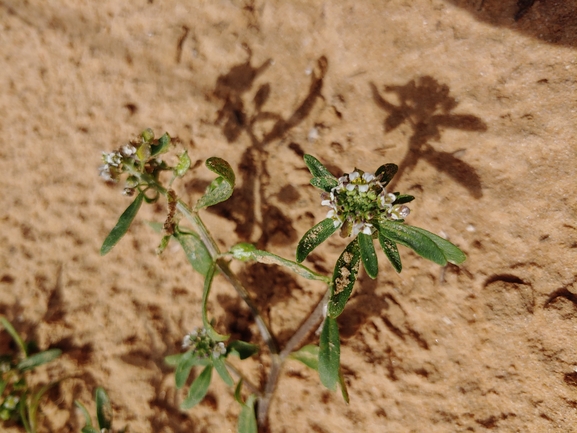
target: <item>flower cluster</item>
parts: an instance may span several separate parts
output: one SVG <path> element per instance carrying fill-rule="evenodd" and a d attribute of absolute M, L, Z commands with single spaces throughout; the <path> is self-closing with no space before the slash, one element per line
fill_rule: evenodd
<path fill-rule="evenodd" d="M 341 237 L 355 236 L 361 233 L 372 235 L 376 232 L 375 223 L 382 219 L 393 220 L 402 220 L 409 215 L 410 209 L 402 204 L 394 204 L 398 197 L 394 194 L 388 193 L 380 180 L 379 176 L 356 169 L 351 173 L 346 174 L 338 179 L 338 185 L 332 188 L 330 192 L 322 193 L 322 205 L 330 207 L 327 217 L 334 220 L 335 227 L 341 227 Z"/>
<path fill-rule="evenodd" d="M 109 153 L 105 152 L 102 152 L 102 160 L 104 164 L 99 167 L 100 176 L 104 181 L 117 183 L 125 169 L 124 165 L 129 159 L 134 159 L 137 151 L 136 147 L 131 144 L 126 144 L 119 149 Z M 125 189 L 125 194 L 127 189 L 135 187 L 134 180 L 129 179 L 132 186 L 127 185 Z"/>
<path fill-rule="evenodd" d="M 206 328 L 197 328 L 188 334 L 183 338 L 182 347 L 185 349 L 190 349 L 200 358 L 206 358 L 210 356 L 216 359 L 223 355 L 225 355 L 227 350 L 223 342 L 216 342 L 209 337 Z"/>

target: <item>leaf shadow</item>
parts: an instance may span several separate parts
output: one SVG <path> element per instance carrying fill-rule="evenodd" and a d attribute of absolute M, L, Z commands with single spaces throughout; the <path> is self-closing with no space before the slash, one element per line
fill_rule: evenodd
<path fill-rule="evenodd" d="M 236 145 L 241 135 L 246 134 L 250 141 L 250 146 L 243 150 L 239 166 L 241 182 L 231 199 L 207 209 L 235 222 L 236 232 L 241 239 L 255 242 L 257 247 L 263 249 L 268 244 L 287 245 L 296 241 L 297 235 L 291 221 L 280 208 L 267 203 L 267 188 L 271 180 L 271 175 L 267 167 L 269 156 L 267 146 L 271 143 L 283 138 L 289 131 L 302 122 L 309 116 L 318 98 L 323 98 L 321 93 L 323 82 L 328 66 L 328 60 L 323 56 L 317 60 L 317 67 L 311 75 L 311 80 L 307 94 L 295 110 L 287 118 L 275 112 L 266 110 L 265 106 L 271 92 L 270 82 L 260 85 L 250 102 L 245 101 L 247 93 L 252 90 L 256 79 L 266 71 L 272 62 L 268 60 L 258 67 L 251 66 L 250 50 L 248 47 L 249 58 L 245 63 L 234 66 L 225 74 L 218 77 L 213 96 L 222 103 L 216 120 L 228 142 Z M 260 229 L 260 234 L 256 233 L 256 228 Z"/>
<path fill-rule="evenodd" d="M 399 105 L 395 105 L 383 97 L 374 83 L 370 83 L 374 102 L 380 108 L 387 113 L 384 123 L 386 133 L 392 131 L 404 123 L 408 123 L 413 132 L 409 139 L 409 147 L 405 156 L 399 165 L 398 173 L 390 184 L 391 191 L 405 171 L 412 171 L 421 158 L 440 171 L 445 173 L 458 183 L 467 189 L 474 198 L 481 198 L 483 194 L 481 180 L 473 167 L 456 157 L 454 153 L 436 150 L 429 142 L 440 140 L 442 131 L 448 128 L 466 131 L 482 132 L 487 130 L 487 125 L 478 117 L 468 114 L 454 114 L 453 110 L 458 106 L 457 100 L 449 95 L 450 91 L 448 86 L 440 83 L 431 76 L 422 76 L 401 86 L 384 86 L 384 93 L 394 93 L 399 101 Z"/>

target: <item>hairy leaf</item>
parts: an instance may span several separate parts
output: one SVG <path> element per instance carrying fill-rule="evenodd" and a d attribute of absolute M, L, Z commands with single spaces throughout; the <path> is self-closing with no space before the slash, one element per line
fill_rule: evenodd
<path fill-rule="evenodd" d="M 101 256 L 107 254 L 118 242 L 126 233 L 139 210 L 143 201 L 144 196 L 144 192 L 140 192 L 135 199 L 122 214 L 115 226 L 104 241 L 100 251 Z"/>
<path fill-rule="evenodd" d="M 363 233 L 359 233 L 358 238 L 359 244 L 363 265 L 368 276 L 373 279 L 377 278 L 378 270 L 378 262 L 373 242 L 372 236 Z"/>
<path fill-rule="evenodd" d="M 210 291 L 216 267 L 214 263 L 212 263 L 208 270 L 206 274 L 203 292 L 202 305 L 202 314 L 203 326 L 207 331 L 208 335 L 212 340 L 219 341 L 226 341 L 229 337 L 229 335 L 222 335 L 216 332 L 208 319 L 206 310 L 208 298 Z"/>
<path fill-rule="evenodd" d="M 290 354 L 290 357 L 294 359 L 299 361 L 313 370 L 318 371 L 319 367 L 319 346 L 315 345 L 307 345 L 296 351 Z"/>
<path fill-rule="evenodd" d="M 331 295 L 329 299 L 327 313 L 329 317 L 334 318 L 338 317 L 342 312 L 352 292 L 353 288 L 359 269 L 361 254 L 358 238 L 355 238 L 345 249 L 337 261 L 333 274 L 333 278 L 331 288 Z"/>
<path fill-rule="evenodd" d="M 380 176 L 380 184 L 384 187 L 389 183 L 398 171 L 398 167 L 396 164 L 388 163 L 381 166 L 376 170 L 375 174 L 376 178 Z"/>
<path fill-rule="evenodd" d="M 38 366 L 48 363 L 59 357 L 63 352 L 59 349 L 50 349 L 45 351 L 35 354 L 26 358 L 18 363 L 17 367 L 20 371 L 24 371 L 31 370 Z"/>
<path fill-rule="evenodd" d="M 337 180 L 336 178 L 318 159 L 311 155 L 305 153 L 304 158 L 305 163 L 310 171 L 314 178 L 324 178 L 322 177 L 331 178 Z"/>
<path fill-rule="evenodd" d="M 242 360 L 246 359 L 250 357 L 259 352 L 259 346 L 255 344 L 250 343 L 238 340 L 234 340 L 229 343 L 227 347 L 227 354 L 233 354 L 237 356 Z"/>
<path fill-rule="evenodd" d="M 296 258 L 299 263 L 305 260 L 308 255 L 319 245 L 323 242 L 339 228 L 335 226 L 334 221 L 329 218 L 323 220 L 307 231 L 299 242 L 296 253 Z"/>
<path fill-rule="evenodd" d="M 112 425 L 112 408 L 110 400 L 106 392 L 102 387 L 98 387 L 95 392 L 96 410 L 99 429 L 111 429 Z"/>
<path fill-rule="evenodd" d="M 180 406 L 184 410 L 189 409 L 193 407 L 201 401 L 205 396 L 208 390 L 211 381 L 213 365 L 207 365 L 200 374 L 194 381 L 191 385 L 187 397 Z"/>
<path fill-rule="evenodd" d="M 414 227 L 406 225 L 402 223 L 390 221 L 382 221 L 379 225 L 379 231 L 382 236 L 412 249 L 418 254 L 425 258 L 434 262 L 442 266 L 446 265 L 447 261 L 443 252 L 430 238 L 419 231 L 414 229 Z"/>
<path fill-rule="evenodd" d="M 18 333 L 12 325 L 4 316 L 0 316 L 0 322 L 18 346 L 22 352 L 25 357 L 26 357 L 28 353 L 26 345 Z"/>
<path fill-rule="evenodd" d="M 310 181 L 311 185 L 312 185 L 326 192 L 330 192 L 332 189 L 338 185 L 338 181 L 333 177 L 329 177 L 325 176 L 326 177 L 313 177 Z"/>
<path fill-rule="evenodd" d="M 324 386 L 331 390 L 334 390 L 339 379 L 340 365 L 340 342 L 338 325 L 336 319 L 330 317 L 326 317 L 320 337 L 319 350 L 319 363 L 318 368 L 320 379 Z"/>
<path fill-rule="evenodd" d="M 460 264 L 466 260 L 466 255 L 456 246 L 450 242 L 428 231 L 421 228 L 416 227 L 412 227 L 413 230 L 418 232 L 422 234 L 427 237 L 436 244 L 436 245 L 442 252 L 447 261 L 454 264 Z"/>
<path fill-rule="evenodd" d="M 257 433 L 257 425 L 254 408 L 254 404 L 256 397 L 254 394 L 250 394 L 246 402 L 246 403 L 241 405 L 241 411 L 239 415 L 238 422 L 238 428 L 237 426 L 238 433 Z"/>
<path fill-rule="evenodd" d="M 154 145 L 151 145 L 150 152 L 150 156 L 153 157 L 159 155 L 168 151 L 170 147 L 170 145 L 172 141 L 168 133 L 165 132 L 158 140 L 158 144 Z"/>
<path fill-rule="evenodd" d="M 207 189 L 204 195 L 200 198 L 195 207 L 196 210 L 217 204 L 228 199 L 232 194 L 235 184 L 235 175 L 230 165 L 225 160 L 215 157 L 210 157 L 205 164 L 210 170 L 219 175 L 219 177 L 212 182 Z"/>
<path fill-rule="evenodd" d="M 212 258 L 206 247 L 198 235 L 192 232 L 177 230 L 174 235 L 182 247 L 190 264 L 191 264 L 194 269 L 202 275 L 206 275 L 206 274 L 212 263 Z"/>
<path fill-rule="evenodd" d="M 85 427 L 92 427 L 92 422 L 91 417 L 86 407 L 81 403 L 77 400 L 74 400 L 75 405 L 79 408 L 85 420 Z"/>
<path fill-rule="evenodd" d="M 225 358 L 220 357 L 216 358 L 212 358 L 212 362 L 215 369 L 219 375 L 228 386 L 234 386 L 234 381 L 227 369 L 224 359 Z"/>
<path fill-rule="evenodd" d="M 379 236 L 378 236 L 381 247 L 383 251 L 389 260 L 395 270 L 400 273 L 402 269 L 402 265 L 401 260 L 396 244 L 391 240 L 385 237 L 379 231 Z"/>
<path fill-rule="evenodd" d="M 174 175 L 178 177 L 182 177 L 187 171 L 190 167 L 191 163 L 190 156 L 189 158 L 188 153 L 186 150 L 179 156 L 179 160 L 178 163 L 174 169 Z"/>

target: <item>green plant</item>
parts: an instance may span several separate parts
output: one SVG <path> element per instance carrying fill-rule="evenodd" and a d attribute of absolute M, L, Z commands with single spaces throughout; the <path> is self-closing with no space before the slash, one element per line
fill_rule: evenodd
<path fill-rule="evenodd" d="M 45 393 L 59 382 L 54 382 L 35 388 L 29 387 L 26 379 L 29 372 L 41 365 L 51 362 L 61 355 L 61 349 L 50 349 L 32 354 L 36 345 L 32 343 L 25 343 L 13 326 L 5 317 L 0 316 L 0 323 L 12 338 L 20 350 L 20 354 L 0 354 L 0 396 L 2 400 L 0 407 L 0 419 L 5 422 L 10 421 L 21 423 L 28 433 L 35 433 L 38 427 L 37 418 L 40 402 Z"/>
<path fill-rule="evenodd" d="M 159 157 L 170 150 L 173 140 L 166 133 L 157 140 L 149 128 L 136 140 L 111 153 L 104 153 L 100 173 L 105 180 L 116 182 L 126 175 L 125 194 L 135 197 L 103 243 L 101 254 L 107 254 L 127 231 L 144 201 L 150 203 L 164 196 L 168 203 L 168 215 L 162 227 L 163 236 L 157 251 L 161 253 L 172 239 L 179 243 L 193 268 L 205 277 L 201 307 L 202 326 L 184 337 L 183 346 L 187 352 L 167 357 L 166 362 L 176 367 L 175 380 L 177 388 L 183 387 L 193 367 L 201 367 L 202 371 L 192 383 L 181 407 L 186 410 L 200 402 L 206 395 L 214 370 L 228 386 L 235 386 L 234 394 L 241 407 L 238 428 L 239 433 L 252 433 L 266 423 L 268 408 L 283 364 L 290 356 L 319 372 L 321 382 L 333 391 L 339 383 L 344 399 L 349 400 L 340 366 L 340 342 L 337 318 L 343 311 L 353 289 L 361 264 L 370 278 L 377 278 L 378 263 L 373 241 L 378 240 L 384 253 L 398 273 L 402 266 L 397 244 L 411 248 L 423 257 L 441 265 L 462 263 L 465 259 L 464 253 L 450 242 L 425 230 L 407 225 L 404 220 L 410 213 L 406 204 L 414 200 L 413 196 L 387 192 L 386 187 L 397 171 L 395 163 L 382 165 L 372 174 L 358 169 L 337 178 L 312 155 L 304 155 L 305 163 L 312 175 L 311 184 L 322 191 L 322 204 L 330 208 L 326 218 L 304 234 L 297 247 L 296 261 L 283 258 L 247 243 L 234 244 L 227 252 L 221 252 L 198 213 L 203 209 L 226 200 L 232 195 L 235 184 L 235 173 L 226 161 L 212 156 L 205 163 L 217 176 L 192 208 L 179 199 L 172 187 L 173 181 L 185 175 L 191 163 L 186 151 L 182 152 L 173 167 Z M 302 325 L 281 349 L 255 304 L 228 264 L 231 259 L 279 265 L 307 279 L 321 281 L 327 285 L 327 291 Z M 229 361 L 229 356 L 234 355 L 243 360 L 255 354 L 259 347 L 248 342 L 234 341 L 216 331 L 208 317 L 207 302 L 215 273 L 223 274 L 251 311 L 261 335 L 271 354 L 271 367 L 263 390 L 247 381 Z M 308 254 L 338 229 L 341 236 L 351 240 L 336 262 L 332 276 L 321 275 L 301 264 Z M 319 345 L 307 345 L 298 349 L 308 334 L 323 321 Z M 245 402 L 241 396 L 243 384 L 250 390 Z M 163 172 L 171 173 L 168 185 L 163 184 Z M 258 400 L 258 415 L 254 414 L 254 404 Z M 180 222 L 181 216 L 188 222 L 189 228 Z M 236 387 L 233 376 L 239 378 Z"/>
<path fill-rule="evenodd" d="M 95 391 L 96 415 L 97 425 L 98 427 L 93 426 L 91 417 L 86 407 L 76 399 L 75 404 L 81 411 L 85 419 L 85 426 L 81 429 L 81 433 L 113 433 L 112 426 L 113 416 L 111 402 L 106 392 L 102 387 L 98 387 Z M 125 429 L 118 431 L 121 433 L 125 431 Z"/>

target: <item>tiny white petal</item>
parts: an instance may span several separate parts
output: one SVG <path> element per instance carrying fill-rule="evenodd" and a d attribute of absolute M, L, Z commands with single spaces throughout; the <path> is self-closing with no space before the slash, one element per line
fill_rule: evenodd
<path fill-rule="evenodd" d="M 367 192 L 369 190 L 369 186 L 368 184 L 364 184 L 362 185 L 358 185 L 358 188 L 360 192 Z"/>
<path fill-rule="evenodd" d="M 350 181 L 353 181 L 360 177 L 360 174 L 356 171 L 353 172 L 348 175 Z"/>
<path fill-rule="evenodd" d="M 348 191 L 352 191 L 354 190 L 356 185 L 352 184 L 347 184 L 346 186 L 346 190 Z"/>
<path fill-rule="evenodd" d="M 333 204 L 332 200 L 324 200 L 320 202 L 322 206 L 327 206 L 331 207 Z"/>
<path fill-rule="evenodd" d="M 366 182 L 371 182 L 374 178 L 375 176 L 371 173 L 364 173 L 362 177 Z"/>
<path fill-rule="evenodd" d="M 363 233 L 367 235 L 371 235 L 372 233 L 372 229 L 368 224 L 363 228 L 362 233 Z"/>

